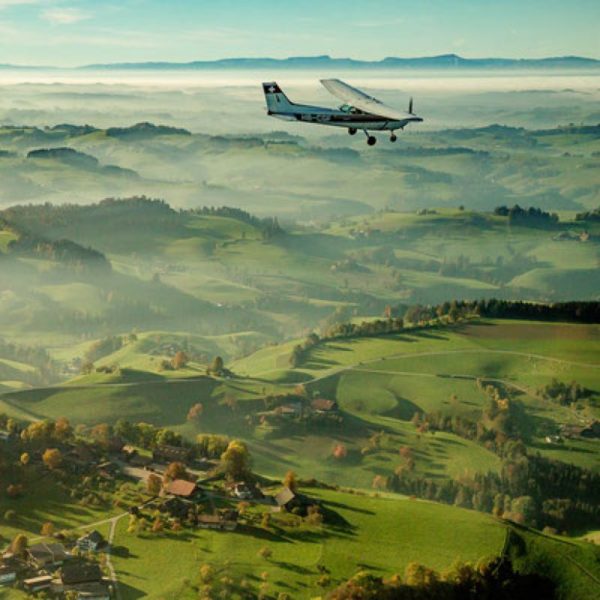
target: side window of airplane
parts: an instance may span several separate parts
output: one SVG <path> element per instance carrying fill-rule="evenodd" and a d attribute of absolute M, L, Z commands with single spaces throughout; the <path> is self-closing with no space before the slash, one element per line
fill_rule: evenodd
<path fill-rule="evenodd" d="M 345 105 L 340 106 L 340 110 L 343 112 L 350 114 L 362 114 L 362 111 L 348 104 L 343 104 Z"/>

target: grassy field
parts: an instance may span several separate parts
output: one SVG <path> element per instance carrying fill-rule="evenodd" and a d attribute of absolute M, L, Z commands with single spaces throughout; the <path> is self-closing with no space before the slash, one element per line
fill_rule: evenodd
<path fill-rule="evenodd" d="M 141 593 L 150 598 L 183 598 L 182 581 L 195 579 L 201 563 L 213 564 L 234 578 L 247 577 L 255 586 L 263 572 L 267 572 L 270 592 L 286 591 L 296 598 L 311 598 L 321 593 L 316 582 L 320 575 L 316 565 L 321 565 L 330 570 L 333 582 L 338 582 L 365 568 L 384 575 L 402 572 L 408 563 L 414 560 L 439 569 L 448 568 L 456 559 L 471 560 L 500 553 L 506 532 L 501 524 L 488 517 L 467 511 L 411 500 L 374 498 L 310 489 L 310 494 L 322 500 L 326 510 L 332 512 L 332 523 L 321 528 L 306 526 L 270 532 L 251 530 L 241 527 L 235 532 L 225 533 L 202 531 L 186 535 L 168 534 L 155 539 L 150 536 L 139 538 L 126 532 L 126 522 L 120 523 L 116 543 L 128 548 L 131 558 L 115 558 L 115 565 L 124 584 L 124 599 L 137 598 Z M 266 545 L 273 553 L 270 560 L 261 559 L 257 552 Z M 164 556 L 160 575 L 149 566 Z M 436 538 L 435 545 L 430 543 L 433 530 Z M 169 556 L 177 556 L 177 560 L 165 560 Z"/>
<path fill-rule="evenodd" d="M 120 579 L 125 600 L 142 596 L 152 598 L 191 598 L 195 594 L 188 584 L 196 581 L 200 564 L 211 564 L 222 575 L 238 581 L 244 577 L 253 588 L 266 579 L 270 593 L 287 592 L 294 598 L 310 598 L 318 596 L 363 568 L 384 576 L 403 572 L 409 562 L 416 561 L 439 570 L 448 569 L 455 561 L 474 561 L 499 554 L 504 546 L 508 526 L 490 517 L 465 510 L 397 497 L 379 498 L 319 490 L 309 490 L 309 494 L 320 499 L 330 521 L 321 527 L 302 526 L 298 528 L 259 530 L 243 526 L 230 533 L 202 531 L 192 533 L 136 536 L 126 532 L 126 521 L 121 521 L 117 531 L 116 543 L 129 550 L 123 556 L 117 551 L 114 560 Z M 593 577 L 597 575 L 597 551 L 589 544 L 542 536 L 527 529 L 516 533 L 525 540 L 525 549 L 515 549 L 516 539 L 507 547 L 522 570 L 540 569 L 541 560 L 554 565 L 562 599 L 590 600 L 595 597 Z M 324 590 L 317 584 L 320 572 L 317 566 L 328 568 L 332 580 Z M 265 546 L 273 552 L 270 559 L 261 558 L 258 553 Z M 158 559 L 163 566 L 159 574 L 151 567 Z M 167 560 L 175 555 L 177 560 Z M 592 575 L 582 572 L 582 567 Z"/>
<path fill-rule="evenodd" d="M 268 347 L 231 364 L 236 377 L 230 380 L 207 377 L 199 364 L 178 372 L 157 370 L 157 362 L 143 350 L 156 334 L 141 335 L 136 343 L 102 359 L 103 365 L 118 362 L 133 365 L 114 374 L 94 374 L 76 379 L 69 385 L 22 392 L 9 391 L 0 396 L 1 409 L 22 419 L 67 416 L 75 423 L 91 424 L 123 418 L 172 427 L 190 438 L 204 432 L 240 437 L 249 442 L 257 471 L 279 477 L 290 467 L 302 475 L 357 488 L 369 488 L 375 475 L 390 475 L 399 463 L 398 449 L 405 445 L 414 449 L 416 471 L 434 478 L 498 470 L 499 458 L 480 445 L 447 433 L 419 436 L 410 421 L 415 411 L 437 411 L 477 419 L 488 400 L 476 383 L 477 378 L 495 381 L 523 406 L 520 423 L 531 448 L 548 456 L 597 470 L 600 466 L 596 440 L 574 439 L 559 445 L 547 444 L 543 438 L 563 424 L 598 418 L 598 408 L 591 405 L 577 412 L 536 395 L 536 388 L 556 378 L 568 383 L 574 379 L 598 395 L 600 371 L 595 360 L 598 350 L 598 326 L 508 321 L 480 321 L 448 328 L 371 338 L 325 342 L 314 349 L 298 369 L 284 368 L 293 344 Z M 264 395 L 290 392 L 302 380 L 310 394 L 337 399 L 344 416 L 343 427 L 289 426 L 278 432 L 247 424 L 245 417 L 265 410 Z M 187 410 L 198 401 L 205 405 L 200 423 L 186 422 Z M 374 452 L 362 453 L 374 433 L 384 433 L 380 447 Z M 330 456 L 337 443 L 346 446 L 349 455 L 341 463 Z M 233 410 L 223 404 L 224 397 L 235 398 L 237 405 Z"/>

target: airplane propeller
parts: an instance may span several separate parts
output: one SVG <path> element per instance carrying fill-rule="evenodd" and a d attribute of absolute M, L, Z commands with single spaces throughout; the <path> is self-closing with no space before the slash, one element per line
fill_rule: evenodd
<path fill-rule="evenodd" d="M 408 113 L 412 115 L 414 114 L 413 111 L 413 99 L 411 96 L 409 103 Z"/>

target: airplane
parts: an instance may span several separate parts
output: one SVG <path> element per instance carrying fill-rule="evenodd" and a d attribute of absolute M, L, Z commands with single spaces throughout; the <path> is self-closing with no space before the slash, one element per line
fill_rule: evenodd
<path fill-rule="evenodd" d="M 400 111 L 391 107 L 338 79 L 325 79 L 320 82 L 330 93 L 345 103 L 337 109 L 333 109 L 292 103 L 284 93 L 276 82 L 262 83 L 267 106 L 267 115 L 284 120 L 305 122 L 323 125 L 347 128 L 349 135 L 355 135 L 359 129 L 364 132 L 369 146 L 375 145 L 378 139 L 368 131 L 390 131 L 390 141 L 394 142 L 398 139 L 394 131 L 403 129 L 407 124 L 415 122 L 423 122 L 422 118 L 417 116 L 413 111 L 413 98 L 409 100 L 408 112 Z"/>

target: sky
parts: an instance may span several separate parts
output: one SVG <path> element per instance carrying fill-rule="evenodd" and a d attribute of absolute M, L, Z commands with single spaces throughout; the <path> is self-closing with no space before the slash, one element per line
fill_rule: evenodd
<path fill-rule="evenodd" d="M 391 56 L 409 57 L 453 53 L 468 57 L 507 57 L 532 58 L 563 55 L 576 55 L 600 58 L 600 0 L 360 0 L 0 0 L 0 64 L 74 66 L 96 63 L 159 61 L 183 62 L 235 57 L 328 55 L 373 60 Z"/>

